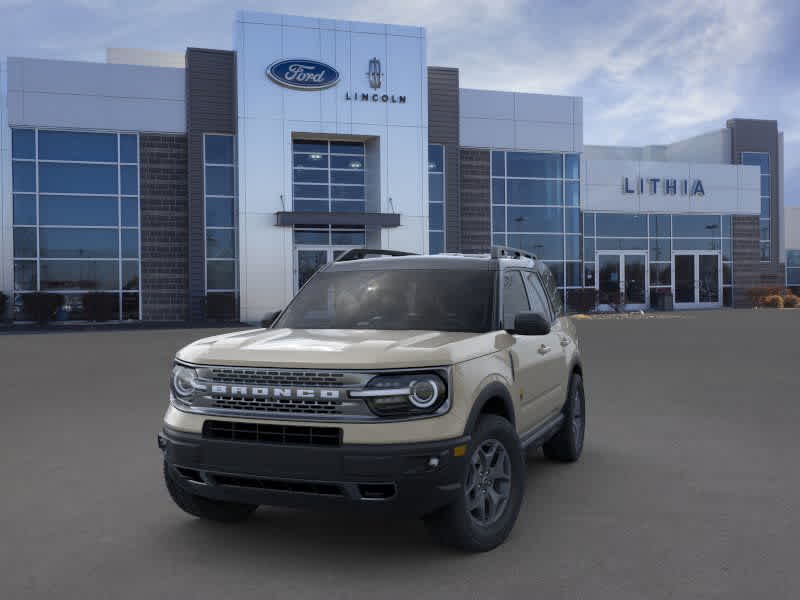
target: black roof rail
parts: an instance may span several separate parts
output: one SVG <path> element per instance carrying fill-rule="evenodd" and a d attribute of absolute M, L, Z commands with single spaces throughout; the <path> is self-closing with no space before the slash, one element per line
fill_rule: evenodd
<path fill-rule="evenodd" d="M 367 258 L 386 256 L 408 256 L 415 255 L 415 253 L 394 250 L 382 249 L 354 248 L 346 251 L 333 262 L 338 262 L 356 260 Z"/>
<path fill-rule="evenodd" d="M 511 258 L 516 259 L 525 258 L 529 258 L 533 260 L 537 260 L 537 256 L 526 251 L 506 246 L 492 246 L 490 254 L 491 258 L 495 259 L 504 258 Z"/>

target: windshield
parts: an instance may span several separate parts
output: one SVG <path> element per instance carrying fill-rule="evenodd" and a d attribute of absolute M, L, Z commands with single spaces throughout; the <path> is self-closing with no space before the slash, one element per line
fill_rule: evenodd
<path fill-rule="evenodd" d="M 279 328 L 315 329 L 353 329 L 424 330 L 466 332 L 486 332 L 491 330 L 495 273 L 487 270 L 393 270 L 382 271 L 367 270 L 322 272 L 313 277 L 294 299 L 274 327 Z"/>

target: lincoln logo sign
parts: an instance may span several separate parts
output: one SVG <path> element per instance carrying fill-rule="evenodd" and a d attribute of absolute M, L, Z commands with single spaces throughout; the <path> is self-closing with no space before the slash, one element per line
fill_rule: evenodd
<path fill-rule="evenodd" d="M 267 68 L 267 76 L 277 83 L 289 88 L 305 90 L 317 90 L 329 88 L 337 84 L 340 78 L 339 72 L 334 68 L 324 63 L 312 60 L 302 59 L 288 59 L 274 62 Z"/>
<path fill-rule="evenodd" d="M 689 180 L 685 179 L 679 180 L 671 178 L 633 178 L 623 177 L 622 190 L 624 194 L 632 194 L 643 195 L 646 189 L 649 194 L 655 194 L 660 191 L 666 195 L 681 195 L 704 196 L 704 188 L 701 180 Z"/>

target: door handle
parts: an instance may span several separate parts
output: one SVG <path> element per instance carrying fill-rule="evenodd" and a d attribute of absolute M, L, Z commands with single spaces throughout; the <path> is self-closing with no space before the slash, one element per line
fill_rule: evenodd
<path fill-rule="evenodd" d="M 552 349 L 551 347 L 544 344 L 542 344 L 538 349 L 538 353 L 542 355 L 549 353 Z"/>
<path fill-rule="evenodd" d="M 563 337 L 560 337 L 560 343 L 562 347 L 564 347 L 568 346 L 570 342 L 569 338 L 565 337 L 561 336 Z"/>

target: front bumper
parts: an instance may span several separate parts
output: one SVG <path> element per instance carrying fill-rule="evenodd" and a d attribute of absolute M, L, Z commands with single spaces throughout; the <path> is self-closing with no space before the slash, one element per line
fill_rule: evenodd
<path fill-rule="evenodd" d="M 455 448 L 469 444 L 469 436 L 441 441 L 407 444 L 346 444 L 336 447 L 288 445 L 203 438 L 202 434 L 181 432 L 165 426 L 157 439 L 167 465 L 176 483 L 191 493 L 213 499 L 255 504 L 323 509 L 354 507 L 361 510 L 419 515 L 427 514 L 454 501 L 461 492 L 466 453 L 456 456 Z"/>

